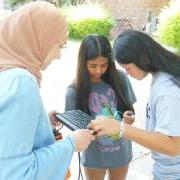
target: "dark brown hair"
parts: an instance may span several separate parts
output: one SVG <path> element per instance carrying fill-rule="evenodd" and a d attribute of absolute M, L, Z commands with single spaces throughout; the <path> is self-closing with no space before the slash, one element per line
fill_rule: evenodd
<path fill-rule="evenodd" d="M 76 77 L 74 85 L 76 87 L 77 91 L 76 108 L 79 109 L 83 110 L 84 112 L 89 113 L 88 103 L 88 99 L 90 91 L 90 81 L 87 69 L 87 62 L 88 60 L 92 60 L 100 56 L 108 59 L 108 68 L 102 78 L 103 80 L 104 81 L 110 84 L 115 92 L 115 93 L 117 100 L 117 110 L 120 111 L 124 112 L 126 110 L 130 110 L 134 111 L 132 105 L 126 98 L 126 94 L 125 85 L 118 72 L 116 68 L 115 63 L 113 60 L 112 53 L 112 48 L 110 43 L 108 39 L 105 37 L 101 35 L 87 35 L 83 40 L 79 50 L 78 57 L 78 61 Z"/>

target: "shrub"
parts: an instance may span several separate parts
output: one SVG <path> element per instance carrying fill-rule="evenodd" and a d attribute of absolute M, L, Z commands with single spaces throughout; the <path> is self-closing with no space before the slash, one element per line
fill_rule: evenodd
<path fill-rule="evenodd" d="M 179 53 L 180 51 L 180 3 L 178 1 L 174 1 L 170 2 L 169 6 L 164 8 L 161 12 L 159 18 L 158 30 L 157 33 L 159 37 L 160 43 L 161 41 L 164 45 L 175 48 Z"/>
<path fill-rule="evenodd" d="M 59 7 L 68 6 L 72 6 L 73 4 L 73 6 L 84 3 L 86 1 L 84 0 L 47 0 L 56 6 Z"/>
<path fill-rule="evenodd" d="M 73 39 L 82 39 L 85 35 L 92 34 L 101 34 L 107 37 L 109 36 L 109 32 L 111 28 L 112 28 L 114 24 L 114 20 L 112 16 L 108 11 L 101 7 L 96 5 L 97 6 L 89 5 L 82 5 L 80 6 L 72 7 L 65 11 L 65 13 L 67 16 L 69 27 L 69 37 Z"/>
<path fill-rule="evenodd" d="M 107 19 L 97 19 L 91 18 L 93 19 L 86 19 L 74 22 L 72 21 L 69 22 L 69 34 L 70 38 L 79 39 L 83 38 L 85 35 L 90 34 L 101 34 L 107 37 L 109 36 L 109 32 L 112 27 L 112 22 Z"/>
<path fill-rule="evenodd" d="M 47 1 L 53 4 L 58 7 L 67 6 L 76 5 L 81 4 L 85 2 L 85 0 L 44 0 Z M 20 6 L 28 2 L 34 1 L 36 0 L 4 0 L 5 8 L 14 10 Z"/>

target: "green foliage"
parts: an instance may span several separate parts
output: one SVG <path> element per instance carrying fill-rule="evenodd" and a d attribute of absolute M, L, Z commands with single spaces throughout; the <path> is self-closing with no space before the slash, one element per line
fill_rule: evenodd
<path fill-rule="evenodd" d="M 49 0 L 49 2 L 50 2 L 56 6 L 56 7 L 71 6 L 75 6 L 81 4 L 85 2 L 85 0 Z"/>
<path fill-rule="evenodd" d="M 46 0 L 46 1 L 51 3 L 55 5 L 57 7 L 69 6 L 81 4 L 85 2 L 85 0 Z M 4 0 L 5 7 L 8 9 L 10 9 L 14 10 L 20 6 L 28 2 L 34 1 L 36 0 Z"/>
<path fill-rule="evenodd" d="M 114 26 L 115 22 L 115 21 L 113 17 L 107 10 L 102 7 L 98 6 L 100 5 L 88 4 L 90 5 L 83 5 L 74 7 L 70 7 L 70 8 L 65 10 L 65 14 L 66 14 L 68 20 L 69 30 L 69 37 L 72 39 L 82 39 L 85 35 L 92 34 L 100 34 L 105 36 L 108 37 L 111 29 Z"/>
<path fill-rule="evenodd" d="M 167 46 L 175 48 L 179 53 L 180 51 L 180 4 L 178 1 L 174 2 L 174 1 L 170 3 L 169 7 L 164 8 L 161 13 L 159 18 L 158 31 L 157 31 L 159 38 L 160 42 L 161 42 Z"/>
<path fill-rule="evenodd" d="M 99 34 L 103 35 L 107 37 L 109 36 L 109 32 L 113 25 L 113 22 L 107 18 L 101 19 L 97 19 L 94 18 L 90 19 L 85 19 L 78 21 L 69 21 L 69 34 L 70 38 L 77 39 L 82 39 L 85 35 L 92 34 Z"/>

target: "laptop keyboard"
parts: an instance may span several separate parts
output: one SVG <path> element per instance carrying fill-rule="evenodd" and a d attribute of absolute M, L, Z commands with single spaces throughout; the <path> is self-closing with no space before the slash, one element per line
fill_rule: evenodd
<path fill-rule="evenodd" d="M 80 110 L 72 110 L 70 111 L 65 111 L 64 113 L 60 113 L 56 114 L 56 116 L 61 123 L 71 130 L 84 129 L 86 129 L 88 124 L 94 119 L 94 118 L 84 112 Z"/>

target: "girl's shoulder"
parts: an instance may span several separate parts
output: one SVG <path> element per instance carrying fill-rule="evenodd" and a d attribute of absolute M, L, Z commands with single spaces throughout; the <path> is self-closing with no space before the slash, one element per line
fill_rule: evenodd
<path fill-rule="evenodd" d="M 126 79 L 127 77 L 127 75 L 123 69 L 117 69 L 117 72 L 121 78 Z"/>
<path fill-rule="evenodd" d="M 1 72 L 1 77 L 10 79 L 14 79 L 24 77 L 34 80 L 36 80 L 33 74 L 30 73 L 30 72 L 23 68 L 12 68 L 8 69 L 4 71 Z"/>
<path fill-rule="evenodd" d="M 22 82 L 27 84 L 25 85 L 27 86 L 33 84 L 37 86 L 38 86 L 36 79 L 33 74 L 32 74 L 28 71 L 26 69 L 20 68 L 12 68 L 5 70 L 1 72 L 0 73 L 0 89 L 3 88 L 3 89 L 8 88 L 10 88 L 11 91 L 12 85 L 14 85 L 18 83 L 17 89 L 24 88 L 26 87 L 22 87 L 19 85 L 22 85 Z M 8 90 L 7 91 L 8 93 Z"/>
<path fill-rule="evenodd" d="M 72 89 L 70 88 L 75 89 L 76 89 L 76 87 L 74 83 L 72 83 L 70 84 L 66 87 Z"/>
<path fill-rule="evenodd" d="M 66 92 L 66 96 L 72 96 L 70 97 L 75 96 L 76 96 L 76 87 L 74 83 L 73 83 L 69 85 L 68 86 Z"/>
<path fill-rule="evenodd" d="M 180 90 L 179 86 L 175 81 L 173 76 L 167 73 L 162 72 L 155 74 L 153 77 L 152 86 L 151 84 L 152 88 L 151 88 L 154 93 L 155 91 L 157 95 L 158 94 L 163 95 L 161 94 L 180 97 Z"/>
<path fill-rule="evenodd" d="M 69 84 L 67 87 L 67 91 L 76 91 L 76 89 L 77 89 L 75 84 L 73 83 Z"/>
<path fill-rule="evenodd" d="M 117 69 L 118 74 L 121 81 L 124 81 L 122 82 L 126 84 L 129 83 L 129 79 L 127 75 L 124 70 L 120 69 Z"/>
<path fill-rule="evenodd" d="M 127 77 L 127 76 L 124 70 L 120 69 L 117 69 L 117 71 L 120 76 Z"/>

